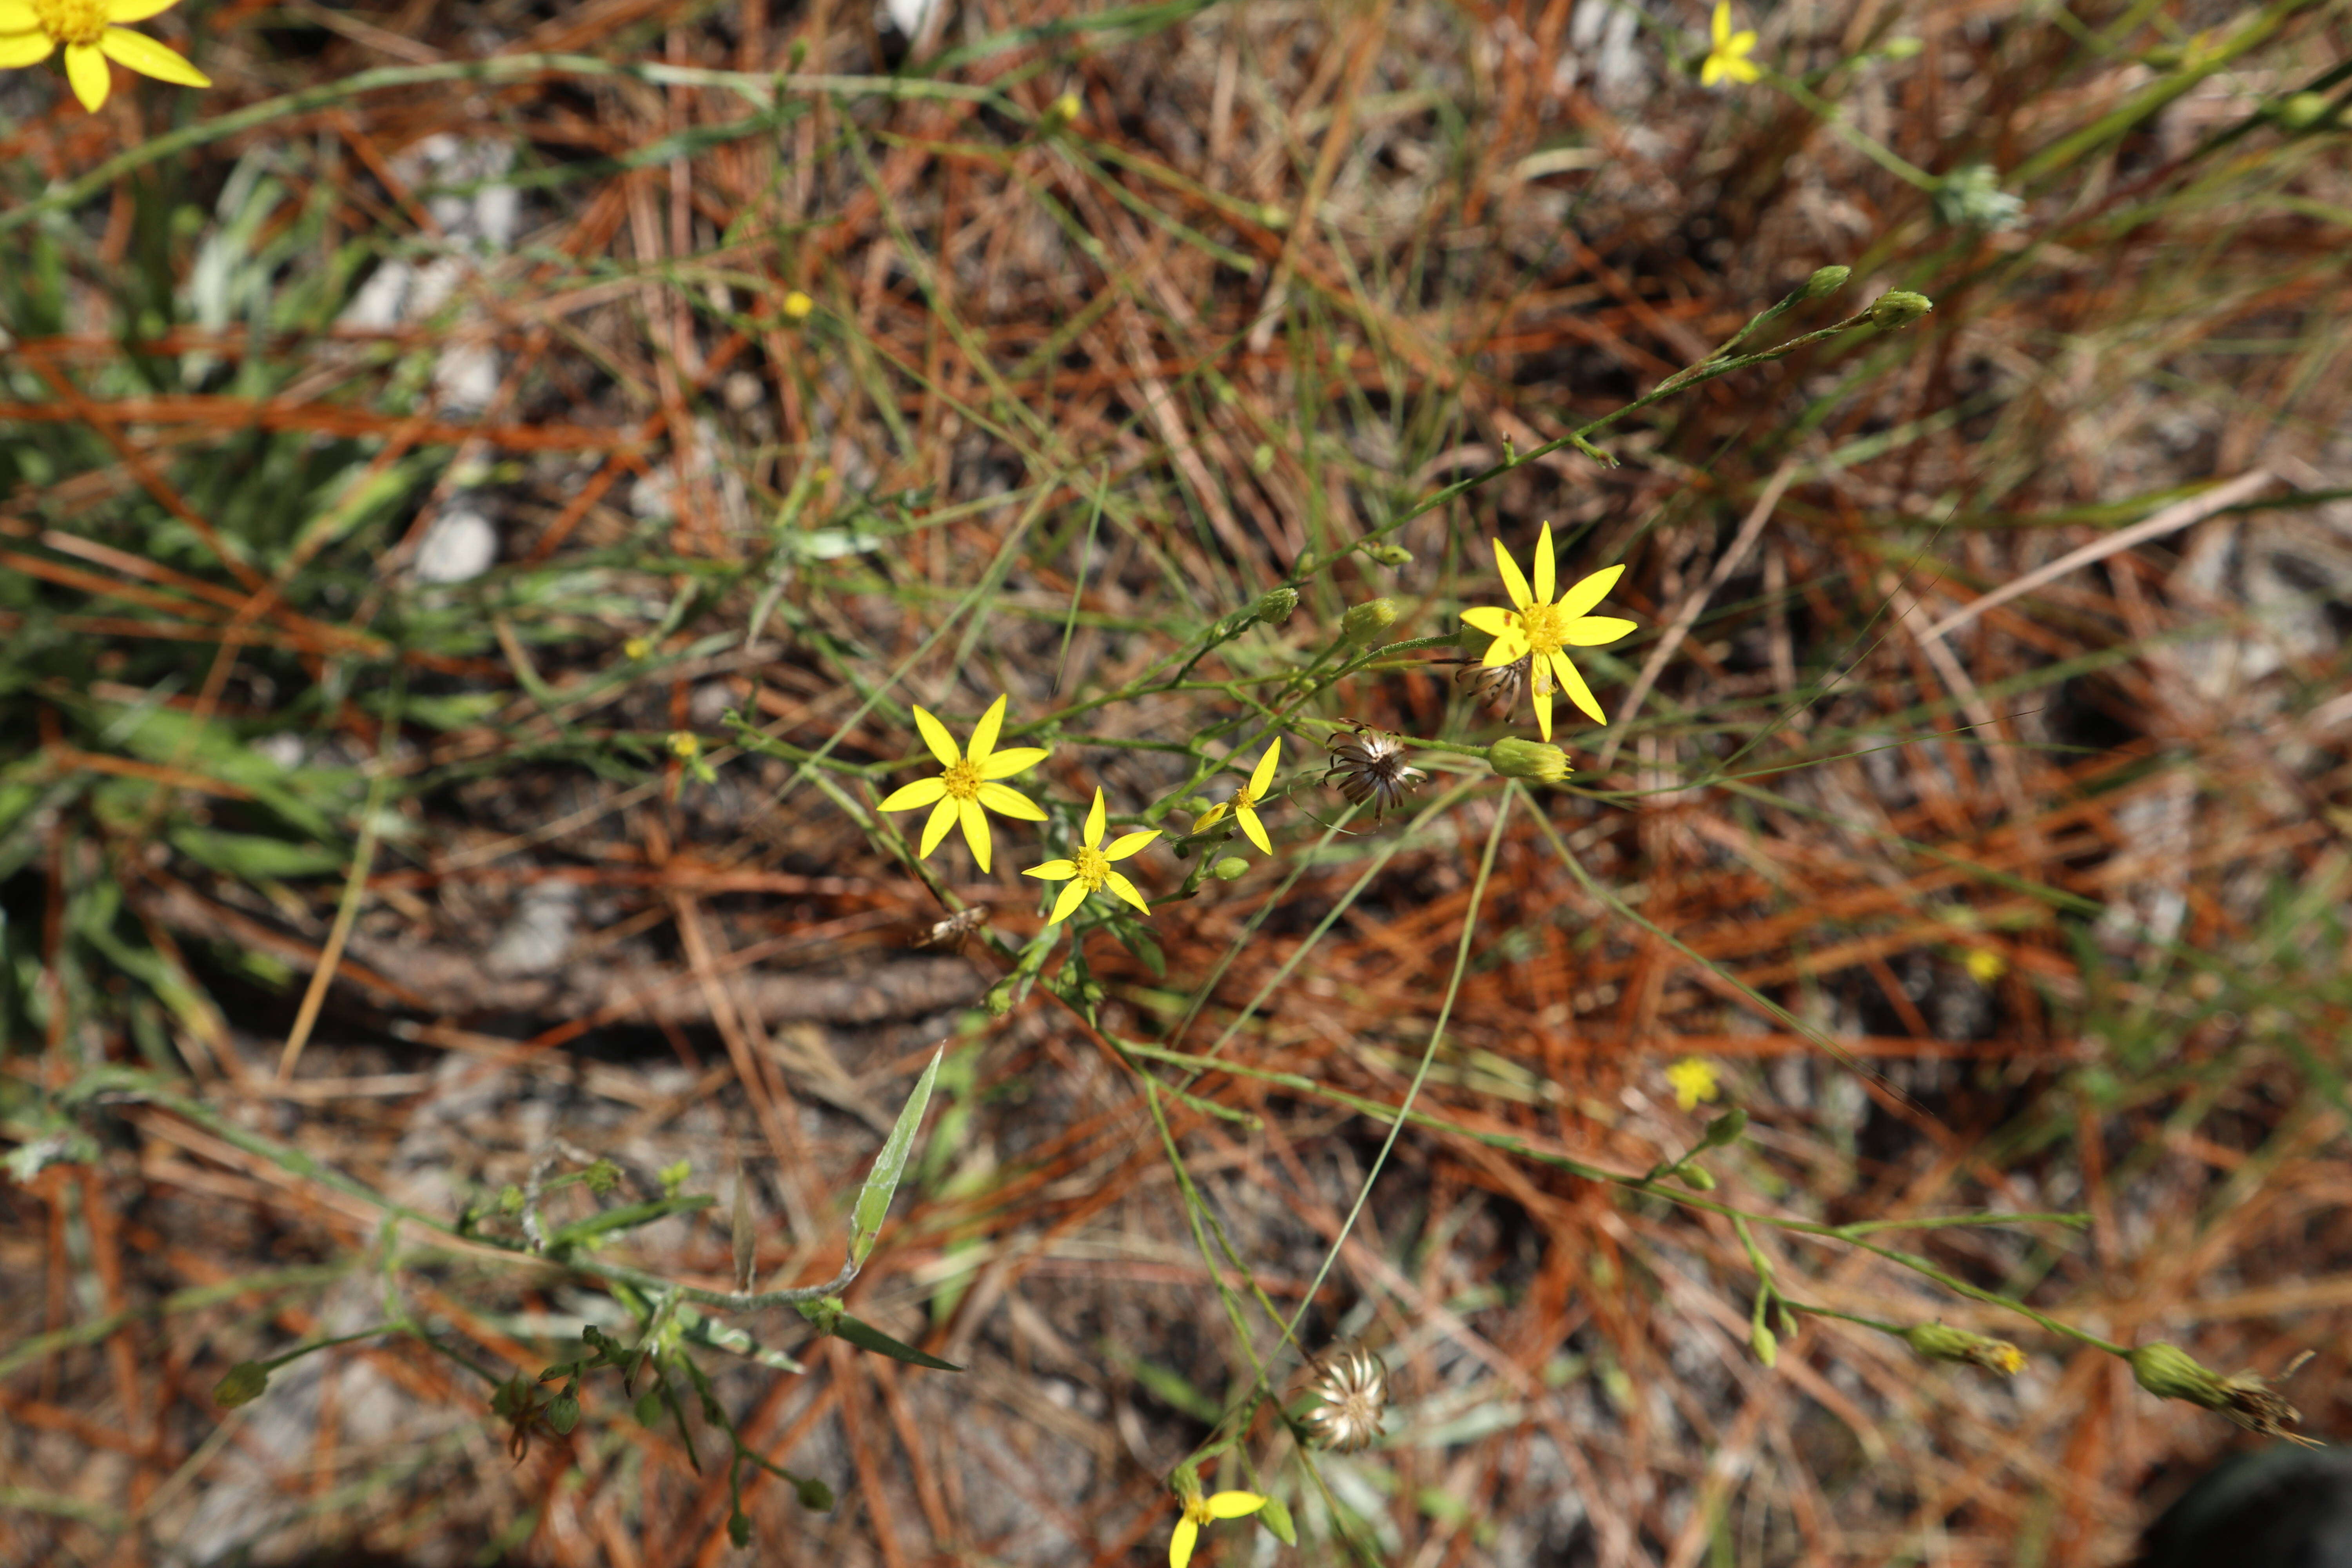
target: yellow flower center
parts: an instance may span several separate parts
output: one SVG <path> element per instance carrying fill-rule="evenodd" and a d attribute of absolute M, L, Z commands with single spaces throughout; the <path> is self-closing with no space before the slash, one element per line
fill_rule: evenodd
<path fill-rule="evenodd" d="M 96 44 L 109 26 L 108 0 L 31 0 L 38 29 L 53 40 L 68 46 L 89 46 Z"/>
<path fill-rule="evenodd" d="M 1245 808 L 1253 808 L 1256 804 L 1256 800 L 1251 789 L 1244 785 L 1238 789 L 1228 804 L 1231 808 L 1236 811 Z"/>
<path fill-rule="evenodd" d="M 983 781 L 980 764 L 966 758 L 947 768 L 941 779 L 947 794 L 960 802 L 977 799 Z"/>
<path fill-rule="evenodd" d="M 1099 891 L 1110 872 L 1110 860 L 1098 847 L 1085 846 L 1076 848 L 1073 858 L 1077 879 L 1085 883 L 1091 891 Z"/>
<path fill-rule="evenodd" d="M 1562 636 L 1569 620 L 1557 603 L 1538 603 L 1520 611 L 1519 617 L 1531 650 L 1540 659 L 1559 651 L 1562 646 Z"/>

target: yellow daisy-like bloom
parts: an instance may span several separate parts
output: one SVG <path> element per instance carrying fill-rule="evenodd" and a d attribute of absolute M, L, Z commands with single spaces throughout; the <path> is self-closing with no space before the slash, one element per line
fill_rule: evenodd
<path fill-rule="evenodd" d="M 1049 924 L 1064 921 L 1089 895 L 1108 889 L 1115 896 L 1148 916 L 1150 910 L 1130 879 L 1111 868 L 1111 863 L 1135 855 L 1161 835 L 1158 829 L 1129 833 L 1105 847 L 1100 845 L 1107 821 L 1103 795 L 1098 786 L 1084 826 L 1084 841 L 1072 858 L 1055 859 L 1024 870 L 1023 874 L 1051 881 L 1068 881 L 1049 915 Z"/>
<path fill-rule="evenodd" d="M 1727 78 L 1738 82 L 1752 82 L 1759 79 L 1760 68 L 1746 58 L 1757 46 L 1758 35 L 1754 30 L 1732 31 L 1730 0 L 1719 0 L 1713 12 L 1711 26 L 1712 48 L 1701 66 L 1701 85 L 1710 87 Z"/>
<path fill-rule="evenodd" d="M 1280 741 L 1277 737 L 1257 763 L 1247 784 L 1229 800 L 1216 805 L 1201 816 L 1193 830 L 1197 833 L 1207 829 L 1231 813 L 1249 839 L 1263 853 L 1271 856 L 1274 852 L 1256 809 L 1270 787 L 1278 762 Z"/>
<path fill-rule="evenodd" d="M 1997 981 L 2007 972 L 2008 965 L 2000 953 L 1988 949 L 1977 948 L 1969 950 L 1962 962 L 1968 973 L 1980 984 L 1989 985 Z"/>
<path fill-rule="evenodd" d="M 1529 659 L 1534 708 L 1544 742 L 1551 739 L 1551 705 L 1555 685 L 1596 724 L 1608 722 L 1582 677 L 1561 650 L 1566 647 L 1595 647 L 1615 642 L 1637 628 L 1632 620 L 1585 614 L 1604 597 L 1625 569 L 1621 563 L 1586 576 L 1552 602 L 1556 573 L 1549 522 L 1544 523 L 1535 552 L 1533 588 L 1499 539 L 1493 541 L 1498 570 L 1515 609 L 1484 605 L 1461 613 L 1464 622 L 1493 637 L 1481 665 L 1494 668 Z"/>
<path fill-rule="evenodd" d="M 1678 1105 L 1685 1111 L 1693 1110 L 1702 1101 L 1713 1102 L 1719 1095 L 1718 1070 L 1715 1065 L 1696 1057 L 1689 1057 L 1675 1062 L 1666 1068 L 1665 1076 L 1675 1095 Z"/>
<path fill-rule="evenodd" d="M 1243 1518 L 1255 1513 L 1266 1506 L 1266 1497 L 1244 1491 L 1226 1490 L 1203 1498 L 1197 1494 L 1182 1500 L 1183 1513 L 1171 1536 L 1169 1558 L 1171 1568 L 1187 1568 L 1202 1526 L 1218 1520 Z"/>
<path fill-rule="evenodd" d="M 163 44 L 119 25 L 148 19 L 169 8 L 177 0 L 0 0 L 0 69 L 37 65 L 62 46 L 66 75 L 74 93 L 86 109 L 95 113 L 107 101 L 111 83 L 109 59 L 157 80 L 205 89 L 212 81 Z"/>
<path fill-rule="evenodd" d="M 992 836 L 983 809 L 1021 820 L 1044 821 L 1046 814 L 1026 796 L 999 782 L 1033 766 L 1050 754 L 1049 748 L 1017 747 L 997 752 L 995 745 L 1007 701 L 1002 694 L 982 715 L 971 736 L 969 752 L 961 753 L 940 720 L 918 705 L 911 711 L 927 747 L 946 769 L 942 775 L 905 785 L 879 803 L 880 810 L 894 812 L 935 805 L 920 842 L 919 855 L 927 858 L 944 838 L 950 825 L 959 823 L 981 872 L 992 868 Z"/>

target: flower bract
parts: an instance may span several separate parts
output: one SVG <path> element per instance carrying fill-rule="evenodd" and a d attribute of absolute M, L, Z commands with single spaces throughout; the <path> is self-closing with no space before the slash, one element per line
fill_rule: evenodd
<path fill-rule="evenodd" d="M 0 68 L 22 68 L 38 64 L 62 47 L 66 78 L 84 108 L 95 113 L 106 101 L 111 87 L 110 59 L 144 76 L 181 85 L 205 89 L 211 80 L 165 45 L 119 25 L 145 20 L 170 7 L 177 0 L 0 0 Z"/>
<path fill-rule="evenodd" d="M 1227 1490 L 1202 1497 L 1196 1494 L 1182 1500 L 1183 1513 L 1171 1534 L 1169 1557 L 1171 1568 L 1187 1568 L 1202 1526 L 1214 1521 L 1246 1517 L 1266 1507 L 1267 1498 L 1245 1491 Z"/>
<path fill-rule="evenodd" d="M 1231 813 L 1249 840 L 1264 854 L 1273 855 L 1273 847 L 1256 810 L 1270 788 L 1279 761 L 1280 741 L 1277 736 L 1255 765 L 1247 784 L 1228 801 L 1216 805 L 1200 817 L 1194 832 L 1205 830 Z"/>
<path fill-rule="evenodd" d="M 995 745 L 1007 701 L 1002 694 L 983 713 L 972 733 L 968 752 L 961 752 L 940 721 L 919 705 L 911 710 L 926 745 L 946 770 L 941 775 L 904 785 L 879 803 L 879 809 L 893 812 L 934 805 L 920 842 L 919 856 L 928 858 L 946 836 L 950 825 L 959 824 L 981 871 L 991 869 L 992 843 L 985 811 L 1027 821 L 1045 821 L 1046 814 L 1026 796 L 999 782 L 1033 766 L 1051 753 L 1047 748 L 1018 747 L 998 751 Z"/>
<path fill-rule="evenodd" d="M 1701 85 L 1711 87 L 1726 78 L 1740 82 L 1752 82 L 1759 79 L 1760 68 L 1747 58 L 1754 49 L 1759 39 L 1755 30 L 1732 31 L 1729 0 L 1718 0 L 1712 16 L 1711 31 L 1712 49 L 1701 65 Z"/>
<path fill-rule="evenodd" d="M 1498 668 L 1529 658 L 1533 703 L 1543 740 L 1550 741 L 1552 696 L 1556 687 L 1597 724 L 1607 721 L 1584 679 L 1562 650 L 1569 647 L 1598 647 L 1617 641 L 1637 628 L 1631 619 L 1587 615 L 1613 587 L 1624 566 L 1609 566 L 1577 582 L 1554 600 L 1555 567 L 1550 528 L 1544 523 L 1535 552 L 1532 586 L 1499 539 L 1493 541 L 1497 567 L 1514 607 L 1480 606 L 1461 613 L 1463 621 L 1492 637 L 1482 660 L 1483 667 Z"/>
<path fill-rule="evenodd" d="M 1023 874 L 1051 881 L 1067 881 L 1048 918 L 1049 924 L 1063 921 L 1091 894 L 1108 889 L 1115 896 L 1148 916 L 1150 910 L 1132 882 L 1111 867 L 1113 862 L 1134 856 L 1160 836 L 1158 829 L 1129 833 L 1105 847 L 1100 844 L 1107 822 L 1102 791 L 1097 788 L 1085 823 L 1084 839 L 1071 858 L 1055 859 L 1024 870 Z"/>

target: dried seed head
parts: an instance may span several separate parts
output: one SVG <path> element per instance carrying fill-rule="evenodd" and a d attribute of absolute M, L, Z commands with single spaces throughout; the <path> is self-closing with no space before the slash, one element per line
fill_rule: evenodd
<path fill-rule="evenodd" d="M 1377 1355 L 1358 1345 L 1329 1352 L 1314 1364 L 1315 1377 L 1308 1390 L 1315 1403 L 1302 1418 L 1315 1445 L 1339 1452 L 1349 1452 L 1367 1447 L 1380 1436 L 1390 1392 L 1387 1368 Z"/>
<path fill-rule="evenodd" d="M 2174 1345 L 2153 1342 L 2132 1351 L 2127 1358 L 2139 1386 L 2158 1396 L 2182 1399 L 2216 1411 L 2234 1423 L 2259 1435 L 2307 1444 L 2311 1441 L 2288 1428 L 2301 1420 L 2299 1412 L 2252 1372 L 2242 1372 L 2225 1377 L 2210 1371 Z"/>
<path fill-rule="evenodd" d="M 1401 803 L 1406 791 L 1423 781 L 1425 774 L 1406 763 L 1401 740 L 1393 734 L 1370 728 L 1358 721 L 1355 733 L 1325 742 L 1334 759 L 1325 776 L 1353 804 L 1373 805 L 1376 824 Z"/>
<path fill-rule="evenodd" d="M 1467 660 L 1455 678 L 1457 682 L 1466 685 L 1475 699 L 1498 710 L 1507 711 L 1516 706 L 1525 692 L 1529 679 L 1530 658 L 1523 658 L 1511 663 L 1496 667 L 1486 667 Z"/>
<path fill-rule="evenodd" d="M 991 919 L 990 911 L 985 906 L 972 905 L 934 923 L 917 934 L 909 944 L 916 948 L 944 948 L 961 953 L 967 940 Z"/>

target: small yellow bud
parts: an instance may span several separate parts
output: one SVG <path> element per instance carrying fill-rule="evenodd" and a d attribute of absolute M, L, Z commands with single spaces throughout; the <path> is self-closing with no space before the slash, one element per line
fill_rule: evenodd
<path fill-rule="evenodd" d="M 782 312 L 787 321 L 795 325 L 805 321 L 814 310 L 814 302 L 809 295 L 800 289 L 793 289 L 785 294 L 781 303 Z"/>
<path fill-rule="evenodd" d="M 1549 784 L 1561 783 L 1571 773 L 1565 752 L 1560 747 L 1508 736 L 1489 747 L 1488 761 L 1495 773 L 1501 776 L 1525 779 Z"/>
<path fill-rule="evenodd" d="M 1915 1325 L 1902 1335 L 1914 1351 L 1930 1359 L 1969 1363 L 2005 1375 L 2013 1375 L 2025 1365 L 2026 1354 L 2012 1342 L 1938 1323 Z"/>
<path fill-rule="evenodd" d="M 633 661 L 641 661 L 650 657 L 655 648 L 650 638 L 636 636 L 625 641 L 623 651 L 625 658 Z"/>
<path fill-rule="evenodd" d="M 667 738 L 667 746 L 671 752 L 682 761 L 691 763 L 701 756 L 701 744 L 698 737 L 688 731 L 680 731 L 671 732 Z"/>
<path fill-rule="evenodd" d="M 1343 638 L 1352 645 L 1364 646 L 1370 644 L 1396 621 L 1398 613 L 1395 604 L 1389 598 L 1380 597 L 1350 606 L 1343 616 L 1341 631 Z"/>
<path fill-rule="evenodd" d="M 1895 330 L 1908 326 L 1933 310 L 1932 302 L 1926 297 L 1911 290 L 1890 290 L 1880 297 L 1864 313 L 1872 323 L 1885 329 Z"/>
<path fill-rule="evenodd" d="M 268 1380 L 269 1373 L 257 1363 L 247 1361 L 236 1363 L 215 1386 L 212 1395 L 215 1404 L 224 1408 L 231 1408 L 249 1403 L 265 1392 Z"/>
<path fill-rule="evenodd" d="M 1074 124 L 1079 118 L 1083 110 L 1083 102 L 1076 91 L 1065 91 L 1055 99 L 1046 108 L 1041 117 L 1042 123 L 1047 130 L 1058 130 Z"/>
<path fill-rule="evenodd" d="M 1391 542 L 1370 547 L 1366 552 L 1371 559 L 1381 564 L 1392 568 L 1401 568 L 1412 563 L 1413 557 L 1409 549 Z"/>

